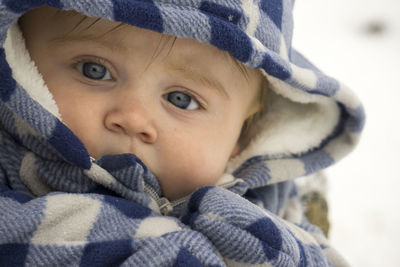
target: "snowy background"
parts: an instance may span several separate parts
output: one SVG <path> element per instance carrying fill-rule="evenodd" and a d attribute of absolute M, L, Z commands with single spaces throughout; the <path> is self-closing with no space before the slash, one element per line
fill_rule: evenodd
<path fill-rule="evenodd" d="M 364 103 L 367 114 L 367 122 L 364 133 L 357 149 L 349 156 L 328 170 L 329 180 L 329 189 L 328 196 L 330 207 L 331 232 L 330 239 L 334 247 L 354 266 L 372 267 L 381 266 L 400 266 L 400 208 L 400 131 L 400 0 L 297 0 L 294 8 L 295 30 L 293 42 L 295 47 L 326 73 L 341 80 L 354 90 Z"/>

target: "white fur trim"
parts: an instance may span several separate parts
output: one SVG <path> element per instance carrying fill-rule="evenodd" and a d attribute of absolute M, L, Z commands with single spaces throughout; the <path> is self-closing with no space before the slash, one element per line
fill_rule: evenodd
<path fill-rule="evenodd" d="M 268 75 L 264 70 L 260 70 L 264 75 L 267 79 L 271 86 L 274 91 L 280 95 L 285 97 L 295 102 L 300 103 L 313 103 L 321 101 L 324 101 L 325 97 L 321 95 L 314 94 L 314 95 L 293 87 L 281 80 L 272 76 Z M 300 73 L 295 71 L 293 72 L 297 75 Z M 293 63 L 291 66 L 294 67 Z"/>
<path fill-rule="evenodd" d="M 320 145 L 323 140 L 330 135 L 338 122 L 340 113 L 337 105 L 333 99 L 319 97 L 317 102 L 311 103 L 296 103 L 271 91 L 268 97 L 266 114 L 253 126 L 249 135 L 254 136 L 248 146 L 237 156 L 228 162 L 226 172 L 231 173 L 244 162 L 251 157 L 262 155 L 282 155 L 297 154 L 305 152 Z"/>
<path fill-rule="evenodd" d="M 291 68 L 293 72 L 293 77 L 302 77 L 301 81 L 303 84 L 305 86 L 309 88 L 315 88 L 317 83 L 317 77 L 315 73 L 312 70 L 299 67 L 296 65 L 295 64 L 291 64 Z"/>
<path fill-rule="evenodd" d="M 6 59 L 12 70 L 12 76 L 21 87 L 24 88 L 31 98 L 38 102 L 48 111 L 61 120 L 61 116 L 57 105 L 37 68 L 30 56 L 25 44 L 25 40 L 17 23 L 8 29 L 8 31 L 4 46 L 6 57 Z"/>

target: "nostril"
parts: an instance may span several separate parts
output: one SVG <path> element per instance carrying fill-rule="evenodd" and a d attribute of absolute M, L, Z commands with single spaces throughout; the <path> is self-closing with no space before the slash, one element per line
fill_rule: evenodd
<path fill-rule="evenodd" d="M 156 138 L 155 139 L 155 134 L 153 134 L 146 132 L 141 132 L 139 135 L 142 141 L 146 143 L 153 143 Z"/>
<path fill-rule="evenodd" d="M 126 133 L 125 129 L 121 125 L 117 123 L 113 123 L 111 129 L 113 131 L 117 133 Z"/>

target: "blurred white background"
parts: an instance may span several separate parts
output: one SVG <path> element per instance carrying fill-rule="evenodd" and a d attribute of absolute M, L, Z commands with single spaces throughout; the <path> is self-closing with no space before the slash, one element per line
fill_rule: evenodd
<path fill-rule="evenodd" d="M 379 266 L 400 266 L 400 208 L 400 122 L 400 0 L 296 0 L 294 12 L 295 26 L 293 43 L 295 47 L 327 74 L 339 79 L 353 89 L 363 102 L 367 113 L 367 123 L 359 146 L 352 154 L 328 170 L 329 180 L 329 189 L 328 196 L 330 207 L 331 232 L 330 237 L 332 244 L 349 262 L 352 266 L 374 267 Z"/>

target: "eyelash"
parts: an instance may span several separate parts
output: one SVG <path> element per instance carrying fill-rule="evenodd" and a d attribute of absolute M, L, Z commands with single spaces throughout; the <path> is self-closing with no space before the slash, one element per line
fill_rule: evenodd
<path fill-rule="evenodd" d="M 198 97 L 193 93 L 189 91 L 184 89 L 179 89 L 181 90 L 175 90 L 164 94 L 163 97 L 169 104 L 175 106 L 173 107 L 182 110 L 191 111 L 191 112 L 205 109 L 205 106 L 202 100 L 201 102 Z M 198 107 L 194 109 L 189 109 L 181 108 L 177 106 L 168 100 L 168 95 L 172 93 L 181 93 L 187 95 L 191 98 L 192 101 L 195 101 Z M 189 107 L 191 104 L 188 105 L 188 106 Z"/>
<path fill-rule="evenodd" d="M 115 81 L 115 79 L 113 73 L 110 69 L 112 69 L 108 66 L 111 65 L 105 60 L 101 58 L 97 57 L 93 57 L 87 56 L 89 57 L 85 57 L 79 58 L 74 60 L 72 65 L 75 70 L 79 70 L 77 69 L 80 64 L 91 63 L 99 64 L 100 65 L 104 66 L 109 73 L 110 73 L 112 79 L 108 80 L 98 80 L 87 77 L 80 72 L 80 76 L 81 75 L 87 79 L 91 80 L 92 81 L 98 81 L 96 82 L 103 81 L 101 82 Z"/>

